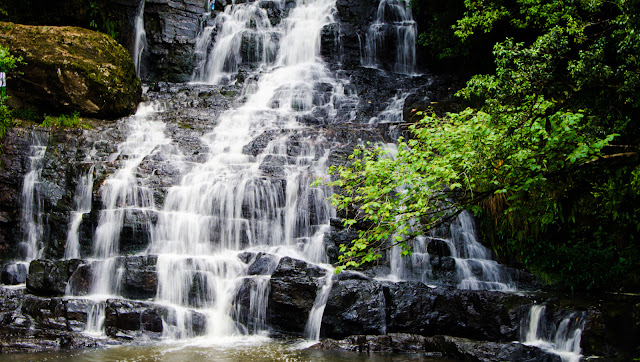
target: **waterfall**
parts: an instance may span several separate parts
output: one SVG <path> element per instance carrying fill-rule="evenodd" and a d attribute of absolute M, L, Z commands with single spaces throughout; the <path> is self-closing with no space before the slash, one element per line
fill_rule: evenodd
<path fill-rule="evenodd" d="M 410 9 L 405 0 L 380 0 L 377 11 L 375 21 L 370 26 L 365 37 L 364 48 L 361 61 L 362 65 L 368 67 L 379 68 L 384 61 L 380 61 L 384 57 L 390 57 L 393 64 L 391 70 L 397 73 L 410 75 L 415 73 L 416 58 L 415 49 L 417 31 L 415 22 Z M 395 53 L 393 48 L 395 44 Z"/>
<path fill-rule="evenodd" d="M 74 211 L 71 212 L 65 251 L 65 259 L 69 259 L 80 258 L 79 229 L 83 219 L 84 215 L 88 214 L 91 210 L 91 205 L 93 186 L 93 181 L 94 165 L 92 165 L 85 175 L 80 176 L 77 183 L 73 200 L 74 207 Z"/>
<path fill-rule="evenodd" d="M 136 175 L 136 171 L 145 158 L 157 151 L 159 147 L 170 142 L 164 135 L 165 124 L 160 121 L 153 121 L 148 118 L 155 113 L 163 110 L 158 104 L 141 104 L 134 116 L 130 117 L 127 123 L 129 134 L 127 138 L 123 143 L 119 144 L 117 153 L 111 156 L 111 161 L 122 160 L 121 167 L 104 181 L 101 190 L 101 195 L 103 206 L 99 214 L 98 225 L 95 232 L 93 243 L 93 259 L 91 263 L 91 271 L 92 277 L 90 295 L 98 301 L 117 295 L 122 277 L 123 269 L 119 264 L 117 258 L 119 254 L 119 241 L 124 221 L 128 217 L 139 218 L 143 220 L 147 220 L 148 228 L 151 228 L 150 216 L 155 212 L 155 206 L 153 193 L 151 189 L 143 184 L 145 180 L 139 180 Z M 104 308 L 94 307 L 91 312 L 91 320 L 95 322 L 104 320 Z M 87 323 L 87 332 L 95 333 L 102 328 L 97 325 Z"/>
<path fill-rule="evenodd" d="M 564 362 L 576 362 L 580 361 L 581 355 L 581 350 L 580 346 L 582 330 L 584 327 L 584 313 L 578 312 L 565 313 L 566 315 L 559 319 L 559 323 L 549 323 L 548 319 L 554 317 L 546 315 L 546 307 L 543 305 L 532 305 L 527 317 L 522 323 L 521 332 L 521 340 L 523 344 L 537 347 L 554 354 L 558 355 Z"/>
<path fill-rule="evenodd" d="M 403 115 L 405 102 L 406 98 L 411 94 L 409 93 L 399 93 L 390 99 L 388 106 L 381 112 L 376 116 L 372 117 L 369 122 L 371 124 L 389 123 L 393 124 L 397 124 L 402 123 L 403 119 Z"/>
<path fill-rule="evenodd" d="M 228 5 L 215 19 L 213 25 L 205 27 L 196 41 L 196 66 L 191 79 L 195 82 L 201 82 L 209 84 L 223 84 L 231 82 L 238 71 L 241 63 L 253 64 L 255 66 L 262 66 L 272 63 L 275 59 L 278 48 L 278 40 L 283 34 L 285 30 L 273 26 L 263 5 L 267 1 L 256 1 L 239 4 Z M 272 2 L 284 9 L 284 1 Z M 210 45 L 216 29 L 215 40 L 213 46 Z"/>
<path fill-rule="evenodd" d="M 305 337 L 312 341 L 318 341 L 320 336 L 323 313 L 326 306 L 333 282 L 332 276 L 334 268 L 327 268 L 327 275 L 323 278 L 324 282 L 315 300 L 307 323 L 305 327 Z"/>
<path fill-rule="evenodd" d="M 200 139 L 208 151 L 204 162 L 194 165 L 176 186 L 169 188 L 147 252 L 158 255 L 158 292 L 155 301 L 171 306 L 175 311 L 175 321 L 166 336 L 171 339 L 191 336 L 189 315 L 193 309 L 207 317 L 207 338 L 218 338 L 264 331 L 269 275 L 247 276 L 247 267 L 237 256 L 245 249 L 264 251 L 282 256 L 286 255 L 316 263 L 326 262 L 323 235 L 334 212 L 326 200 L 329 191 L 322 187 L 310 187 L 316 177 L 326 175 L 328 152 L 327 141 L 304 126 L 298 120 L 320 111 L 330 117 L 345 97 L 342 84 L 333 77 L 319 55 L 321 29 L 333 22 L 334 0 L 300 0 L 278 24 L 273 25 L 260 2 L 230 5 L 215 19 L 215 42 L 208 53 L 204 51 L 213 35 L 211 28 L 204 29 L 197 43 L 197 56 L 201 58 L 194 74 L 194 81 L 214 84 L 229 83 L 242 62 L 256 65 L 257 81 L 246 85 L 243 94 L 246 99 L 242 105 L 224 112 L 213 129 Z M 235 296 L 245 283 L 251 284 L 249 312 L 244 315 L 234 307 Z M 260 151 L 251 148 L 257 137 L 275 134 Z M 331 87 L 331 98 L 320 97 L 319 85 Z M 314 309 L 320 318 L 323 304 Z M 284 8 L 284 0 L 276 5 Z"/>
<path fill-rule="evenodd" d="M 42 257 L 43 241 L 43 202 L 38 187 L 44 163 L 44 158 L 47 147 L 47 141 L 46 134 L 37 132 L 31 134 L 31 140 L 29 160 L 29 170 L 25 176 L 22 189 L 21 206 L 21 226 L 23 238 L 19 245 L 21 257 L 27 262 Z"/>
<path fill-rule="evenodd" d="M 493 259 L 490 251 L 477 240 L 473 218 L 470 213 L 465 211 L 460 214 L 450 227 L 451 233 L 451 238 L 447 243 L 452 252 L 456 264 L 459 282 L 458 286 L 460 289 L 513 291 L 516 290 L 515 286 L 511 281 L 509 275 L 503 271 L 501 266 Z"/>
<path fill-rule="evenodd" d="M 132 54 L 137 76 L 140 78 L 141 70 L 141 63 L 142 55 L 146 46 L 146 32 L 144 26 L 144 12 L 145 4 L 146 0 L 140 0 L 140 3 L 138 7 L 136 16 L 134 20 L 135 24 L 135 33 L 134 45 Z"/>

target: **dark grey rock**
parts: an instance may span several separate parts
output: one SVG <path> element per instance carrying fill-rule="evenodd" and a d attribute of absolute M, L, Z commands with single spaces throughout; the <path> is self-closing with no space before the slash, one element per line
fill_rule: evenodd
<path fill-rule="evenodd" d="M 71 276 L 79 266 L 83 264 L 83 261 L 75 259 L 71 260 L 65 260 L 55 261 L 41 259 L 43 260 L 33 260 L 30 264 L 26 282 L 27 290 L 33 294 L 47 296 L 64 295 L 68 282 Z"/>
<path fill-rule="evenodd" d="M 270 289 L 268 311 L 269 321 L 273 327 L 283 332 L 298 334 L 302 333 L 315 300 L 318 290 L 323 284 L 323 278 L 327 273 L 326 269 L 289 257 L 283 257 L 280 261 L 270 280 Z"/>
<path fill-rule="evenodd" d="M 337 280 L 333 283 L 323 315 L 321 331 L 325 336 L 333 338 L 341 338 L 353 334 L 386 334 L 386 322 L 385 299 L 381 284 L 373 280 L 364 280 L 360 278 L 356 279 Z"/>
<path fill-rule="evenodd" d="M 27 272 L 27 266 L 23 263 L 12 263 L 4 266 L 0 275 L 0 280 L 3 284 L 10 285 L 14 285 L 21 284 L 26 282 Z"/>
<path fill-rule="evenodd" d="M 532 362 L 539 361 L 552 362 L 561 361 L 560 356 L 549 353 L 535 347 L 527 346 L 517 343 L 502 343 L 479 341 L 441 335 L 429 337 L 410 334 L 391 333 L 387 335 L 353 335 L 341 340 L 326 339 L 311 347 L 311 349 L 336 350 L 343 350 L 362 353 L 419 353 L 422 357 L 441 358 L 449 358 L 487 362 L 498 361 L 523 361 Z"/>

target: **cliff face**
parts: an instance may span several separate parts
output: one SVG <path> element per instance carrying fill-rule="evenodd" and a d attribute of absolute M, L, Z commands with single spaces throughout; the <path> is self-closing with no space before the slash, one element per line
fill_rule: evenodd
<path fill-rule="evenodd" d="M 140 82 L 137 78 L 129 53 L 113 39 L 103 34 L 89 30 L 75 27 L 29 26 L 8 23 L 0 23 L 0 45 L 8 47 L 13 55 L 22 56 L 24 63 L 8 75 L 8 92 L 12 99 L 19 106 L 32 106 L 44 112 L 59 113 L 69 113 L 76 111 L 83 115 L 99 118 L 115 118 L 132 113 L 140 99 L 141 87 Z"/>

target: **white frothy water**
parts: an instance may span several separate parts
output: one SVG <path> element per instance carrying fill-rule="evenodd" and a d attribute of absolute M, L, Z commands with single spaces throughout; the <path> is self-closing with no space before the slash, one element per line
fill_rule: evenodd
<path fill-rule="evenodd" d="M 134 217 L 147 221 L 148 228 L 151 229 L 150 217 L 155 211 L 155 204 L 152 189 L 144 184 L 144 180 L 139 179 L 136 174 L 137 169 L 145 158 L 157 151 L 160 146 L 170 143 L 164 134 L 165 123 L 150 120 L 148 116 L 163 109 L 157 104 L 146 105 L 141 104 L 136 113 L 127 123 L 129 134 L 126 140 L 118 146 L 118 152 L 112 156 L 112 161 L 119 159 L 123 160 L 121 167 L 104 181 L 101 187 L 101 194 L 103 207 L 100 211 L 98 223 L 94 237 L 93 252 L 93 259 L 91 263 L 91 272 L 92 278 L 90 294 L 96 299 L 104 299 L 118 294 L 119 285 L 122 278 L 123 269 L 118 267 L 117 258 L 119 254 L 119 243 L 121 231 L 126 217 Z M 104 321 L 104 316 L 93 313 L 104 313 L 104 308 L 92 308 L 89 319 L 93 321 Z M 87 323 L 87 331 L 93 333 L 103 327 Z"/>
<path fill-rule="evenodd" d="M 491 252 L 478 241 L 476 236 L 474 222 L 470 213 L 465 211 L 460 214 L 450 227 L 451 233 L 451 237 L 447 243 L 455 260 L 459 281 L 458 288 L 462 289 L 483 290 L 515 291 L 516 289 L 509 276 L 502 268 L 492 257 Z"/>
<path fill-rule="evenodd" d="M 141 0 L 134 21 L 135 22 L 134 45 L 132 54 L 136 72 L 136 76 L 140 77 L 141 71 L 141 63 L 142 55 L 146 46 L 146 32 L 144 26 L 144 12 L 145 4 L 146 0 Z"/>
<path fill-rule="evenodd" d="M 580 346 L 582 329 L 584 328 L 584 315 L 579 312 L 572 312 L 567 315 L 557 324 L 548 324 L 545 318 L 546 307 L 543 305 L 532 305 L 526 323 L 522 326 L 521 335 L 521 340 L 523 344 L 537 347 L 554 354 L 558 355 L 564 362 L 576 362 L 580 361 L 581 355 L 581 350 Z"/>
<path fill-rule="evenodd" d="M 305 337 L 312 341 L 318 341 L 320 336 L 323 313 L 326 306 L 333 282 L 332 276 L 334 268 L 327 267 L 327 274 L 323 279 L 324 283 L 317 295 L 305 328 Z"/>
<path fill-rule="evenodd" d="M 76 259 L 80 257 L 79 228 L 82 222 L 84 215 L 88 214 L 91 210 L 91 205 L 93 186 L 93 181 L 94 165 L 92 165 L 86 173 L 78 178 L 73 200 L 74 208 L 70 215 L 65 252 L 65 259 Z"/>
<path fill-rule="evenodd" d="M 407 7 L 407 2 L 402 0 L 380 0 L 375 21 L 370 26 L 366 34 L 364 48 L 361 61 L 363 66 L 378 68 L 381 62 L 379 58 L 384 54 L 393 51 L 390 43 L 396 43 L 394 58 L 393 71 L 397 73 L 410 75 L 415 73 L 416 57 L 415 48 L 417 28 L 410 8 Z"/>
<path fill-rule="evenodd" d="M 28 262 L 41 257 L 43 248 L 43 201 L 39 192 L 38 187 L 43 167 L 45 153 L 47 148 L 47 143 L 46 134 L 35 132 L 31 136 L 31 142 L 29 160 L 29 170 L 24 178 L 22 190 L 21 205 L 21 226 L 23 235 L 23 239 L 19 246 L 23 260 Z"/>
<path fill-rule="evenodd" d="M 273 26 L 260 2 L 230 5 L 214 20 L 218 29 L 214 44 L 207 53 L 212 31 L 206 27 L 198 40 L 197 56 L 202 57 L 194 74 L 194 81 L 217 84 L 230 81 L 241 62 L 259 64 L 258 80 L 244 87 L 245 104 L 221 114 L 215 128 L 200 139 L 208 149 L 207 159 L 182 177 L 180 184 L 169 189 L 147 252 L 158 255 L 158 286 L 157 302 L 173 306 L 175 313 L 166 330 L 166 338 L 181 338 L 193 335 L 189 319 L 194 311 L 207 317 L 206 338 L 218 339 L 250 333 L 262 333 L 266 327 L 266 312 L 270 275 L 247 275 L 247 265 L 238 258 L 243 249 L 262 250 L 282 256 L 289 255 L 315 263 L 327 261 L 322 236 L 333 213 L 327 202 L 328 190 L 322 187 L 309 187 L 316 177 L 325 175 L 328 152 L 327 141 L 310 131 L 297 120 L 320 109 L 329 117 L 336 114 L 336 105 L 345 97 L 342 85 L 334 79 L 319 56 L 321 29 L 334 21 L 335 0 L 300 0 L 289 12 L 289 16 Z M 240 312 L 233 302 L 244 282 L 250 286 L 248 312 Z M 328 98 L 319 97 L 318 84 L 331 88 Z M 256 143 L 259 137 L 270 136 L 265 143 Z M 318 305 L 313 311 L 321 317 L 322 306 Z M 249 53 L 238 50 L 248 46 L 253 47 Z M 283 9 L 286 4 L 282 1 L 275 4 Z"/>
<path fill-rule="evenodd" d="M 196 66 L 191 79 L 195 82 L 200 82 L 210 84 L 222 84 L 229 83 L 237 72 L 241 63 L 250 63 L 256 65 L 262 65 L 272 63 L 275 59 L 278 46 L 278 40 L 282 34 L 282 29 L 273 27 L 267 13 L 266 8 L 262 6 L 266 1 L 257 1 L 228 5 L 214 20 L 214 24 L 204 28 L 196 41 Z M 284 2 L 269 2 L 282 8 Z M 215 42 L 211 45 L 215 29 Z"/>

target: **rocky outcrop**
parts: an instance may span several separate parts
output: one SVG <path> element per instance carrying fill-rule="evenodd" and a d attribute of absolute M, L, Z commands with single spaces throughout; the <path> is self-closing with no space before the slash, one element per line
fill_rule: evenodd
<path fill-rule="evenodd" d="M 143 54 L 143 65 L 145 72 L 144 78 L 153 81 L 159 81 L 182 82 L 189 81 L 194 68 L 195 55 L 194 51 L 197 34 L 201 30 L 203 18 L 208 2 L 204 0 L 186 0 L 180 1 L 152 0 L 146 2 L 144 16 L 145 29 L 147 33 L 147 48 Z"/>
<path fill-rule="evenodd" d="M 15 107 L 34 107 L 44 113 L 70 113 L 76 111 L 85 116 L 100 118 L 115 118 L 132 113 L 140 99 L 141 91 L 140 81 L 137 79 L 131 57 L 127 51 L 108 35 L 89 30 L 75 27 L 29 26 L 7 23 L 0 23 L 0 45 L 8 47 L 13 55 L 23 57 L 24 64 L 8 74 L 7 88 Z"/>
<path fill-rule="evenodd" d="M 328 350 L 343 350 L 362 353 L 418 353 L 422 356 L 429 358 L 439 358 L 481 361 L 520 361 L 535 362 L 539 361 L 552 362 L 561 361 L 560 356 L 545 352 L 537 348 L 516 343 L 502 343 L 479 341 L 447 336 L 437 336 L 427 337 L 419 335 L 391 333 L 387 335 L 353 335 L 341 340 L 327 339 L 309 348 Z"/>
<path fill-rule="evenodd" d="M 27 290 L 33 294 L 45 296 L 59 296 L 64 295 L 69 279 L 74 272 L 84 261 L 73 259 L 75 260 L 61 260 L 57 261 L 47 260 L 35 260 L 30 263 L 29 270 L 26 280 Z"/>
<path fill-rule="evenodd" d="M 377 281 L 362 279 L 334 280 L 325 309 L 322 324 L 323 330 L 326 335 L 335 338 L 341 338 L 353 334 L 382 334 L 386 333 L 385 301 L 382 286 Z"/>
<path fill-rule="evenodd" d="M 300 260 L 287 257 L 282 257 L 270 280 L 270 286 L 269 303 L 267 312 L 272 326 L 284 332 L 302 334 L 317 295 L 319 287 L 324 283 L 322 279 L 327 274 L 327 270 Z"/>
<path fill-rule="evenodd" d="M 529 298 L 521 296 L 496 292 L 468 291 L 442 287 L 431 288 L 420 282 L 409 282 L 387 283 L 365 279 L 361 276 L 353 276 L 348 279 L 335 281 L 323 316 L 322 329 L 325 336 L 331 338 L 341 338 L 353 334 L 413 333 L 424 335 L 449 335 L 479 340 L 504 342 L 518 340 L 521 319 L 526 313 L 526 305 L 530 303 Z"/>

